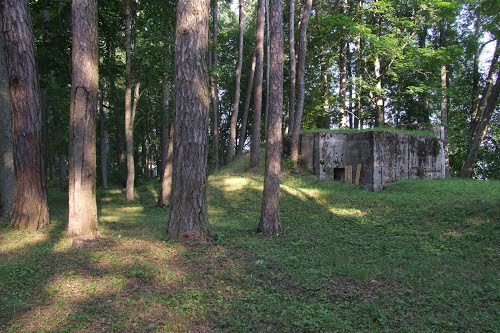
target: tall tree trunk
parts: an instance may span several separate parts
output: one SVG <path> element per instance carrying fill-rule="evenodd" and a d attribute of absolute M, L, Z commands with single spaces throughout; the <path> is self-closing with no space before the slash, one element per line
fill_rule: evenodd
<path fill-rule="evenodd" d="M 162 178 L 159 197 L 158 200 L 158 206 L 160 207 L 169 206 L 171 202 L 172 182 L 173 161 L 173 157 L 174 129 L 173 122 L 170 126 L 169 136 L 167 150 L 166 148 L 167 153 L 166 157 L 165 164 L 161 178 Z"/>
<path fill-rule="evenodd" d="M 169 125 L 168 112 L 169 106 L 170 86 L 170 82 L 168 79 L 167 69 L 165 69 L 162 85 L 162 113 L 161 136 L 161 148 L 160 146 L 161 154 L 161 166 L 159 171 L 160 177 L 160 183 L 164 182 L 163 181 L 163 176 L 165 167 L 167 163 L 168 148 L 169 140 Z"/>
<path fill-rule="evenodd" d="M 63 154 L 59 154 L 58 156 L 59 172 L 59 191 L 64 192 L 68 191 L 67 174 L 67 163 L 66 158 Z"/>
<path fill-rule="evenodd" d="M 297 94 L 297 108 L 292 136 L 291 154 L 296 168 L 299 166 L 299 138 L 304 108 L 305 92 L 305 64 L 307 49 L 307 26 L 309 22 L 309 19 L 312 6 L 312 0 L 303 0 L 302 2 L 301 15 L 299 27 L 299 39 L 298 62 L 298 78 L 297 83 L 298 87 Z"/>
<path fill-rule="evenodd" d="M 14 198 L 15 186 L 16 181 L 14 167 L 14 157 L 12 129 L 12 117 L 9 90 L 9 77 L 5 62 L 3 40 L 3 35 L 0 30 L 0 176 L 0 217 L 9 217 L 11 212 Z M 0 14 L 0 29 L 2 28 L 2 18 Z"/>
<path fill-rule="evenodd" d="M 219 109 L 219 95 L 218 80 L 217 76 L 213 74 L 210 78 L 211 86 L 212 122 L 212 138 L 214 150 L 215 169 L 218 169 L 220 165 L 220 130 L 219 126 L 220 122 Z M 213 49 L 210 58 L 210 66 L 217 69 L 218 61 L 217 51 L 218 31 L 218 23 L 219 19 L 218 0 L 213 0 L 212 17 L 212 41 Z"/>
<path fill-rule="evenodd" d="M 329 111 L 330 107 L 329 102 L 329 93 L 328 70 L 328 66 L 326 56 L 323 50 L 321 57 L 322 57 L 320 66 L 321 80 L 321 86 L 323 101 L 323 115 L 321 116 L 318 124 L 320 128 L 329 128 Z"/>
<path fill-rule="evenodd" d="M 449 108 L 448 87 L 448 74 L 447 65 L 445 61 L 441 66 L 441 100 L 440 107 L 441 119 L 441 123 L 443 127 L 443 135 L 445 158 L 445 164 L 446 166 L 445 175 L 449 177 L 449 161 L 448 138 L 448 112 Z M 440 27 L 440 47 L 446 47 L 446 22 L 442 21 Z"/>
<path fill-rule="evenodd" d="M 134 200 L 135 163 L 134 162 L 133 126 L 132 107 L 131 102 L 132 98 L 131 77 L 131 15 L 131 7 L 130 0 L 126 0 L 125 7 L 125 45 L 126 61 L 125 84 L 125 130 L 126 152 L 127 170 L 126 193 L 126 200 L 129 201 Z"/>
<path fill-rule="evenodd" d="M 252 130 L 252 137 L 250 157 L 250 166 L 255 167 L 259 164 L 261 135 L 261 123 L 263 80 L 263 64 L 264 42 L 264 29 L 265 7 L 265 0 L 258 0 L 256 35 L 256 63 L 255 80 L 254 103 Z"/>
<path fill-rule="evenodd" d="M 283 39 L 282 0 L 271 0 L 270 3 L 270 58 L 271 63 L 270 82 L 270 109 L 269 116 L 268 139 L 266 142 L 266 167 L 265 171 L 262 209 L 259 227 L 259 231 L 267 235 L 277 235 L 281 232 L 280 209 L 280 174 L 282 134 L 283 88 Z"/>
<path fill-rule="evenodd" d="M 113 103 L 114 116 L 114 120 L 116 128 L 117 148 L 117 158 L 116 162 L 120 170 L 124 168 L 125 162 L 125 157 L 124 126 L 122 122 L 124 118 L 124 113 L 123 115 L 121 109 L 120 104 L 121 106 L 119 95 L 118 95 L 115 83 L 115 75 L 112 71 L 110 74 L 110 92 Z M 115 47 L 114 45 L 111 54 L 112 59 L 115 59 L 116 53 Z"/>
<path fill-rule="evenodd" d="M 253 87 L 254 87 L 254 82 L 256 63 L 256 56 L 254 51 L 252 59 L 251 69 L 249 75 L 245 103 L 244 108 L 244 112 L 242 118 L 242 124 L 240 132 L 240 137 L 238 146 L 237 150 L 237 154 L 242 154 L 244 146 L 247 138 L 246 133 L 248 118 Z"/>
<path fill-rule="evenodd" d="M 293 133 L 293 129 L 295 116 L 295 109 L 296 87 L 296 67 L 295 44 L 295 0 L 289 0 L 289 40 L 289 63 L 290 67 L 289 96 L 289 105 L 288 134 Z"/>
<path fill-rule="evenodd" d="M 347 103 L 348 107 L 347 111 L 349 115 L 348 117 L 349 121 L 349 128 L 353 129 L 354 127 L 354 118 L 353 87 L 352 79 L 353 75 L 352 70 L 353 58 L 353 54 L 348 48 L 347 67 L 347 73 L 348 91 L 348 95 L 349 95 Z"/>
<path fill-rule="evenodd" d="M 376 88 L 374 96 L 376 114 L 375 123 L 376 127 L 380 127 L 385 125 L 385 115 L 384 100 L 382 96 L 382 88 L 383 86 L 382 79 L 381 62 L 379 54 L 377 53 L 374 60 L 374 72 L 376 83 Z M 382 21 L 380 13 L 376 11 L 375 16 L 376 33 L 378 38 L 381 38 Z M 377 9 L 379 9 L 378 6 L 377 4 Z"/>
<path fill-rule="evenodd" d="M 107 101 L 107 97 L 104 92 L 105 88 L 101 93 L 100 110 L 100 151 L 101 159 L 100 163 L 101 169 L 101 175 L 102 187 L 106 190 L 108 187 L 108 166 L 109 140 L 109 135 L 107 126 L 108 106 Z"/>
<path fill-rule="evenodd" d="M 239 0 L 239 41 L 238 62 L 236 72 L 235 97 L 233 107 L 233 112 L 231 117 L 230 130 L 230 134 L 229 143 L 226 162 L 229 163 L 233 160 L 236 152 L 236 146 L 237 124 L 239 109 L 240 100 L 241 80 L 242 65 L 243 59 L 244 27 L 244 0 Z"/>
<path fill-rule="evenodd" d="M 173 180 L 172 189 L 172 205 L 168 229 L 169 236 L 174 239 L 187 240 L 191 239 L 206 240 L 209 236 L 208 213 L 206 193 L 207 179 L 207 167 L 208 147 L 207 138 L 209 107 L 208 66 L 207 59 L 208 49 L 209 0 L 179 0 L 177 4 L 177 16 L 175 52 L 175 105 L 174 138 Z"/>
<path fill-rule="evenodd" d="M 343 37 L 340 42 L 340 48 L 339 81 L 339 122 L 340 128 L 346 128 L 346 103 L 347 81 L 347 61 L 348 45 L 348 41 Z M 342 0 L 342 14 L 347 16 L 348 5 L 347 0 Z"/>
<path fill-rule="evenodd" d="M 266 101 L 264 113 L 264 133 L 265 141 L 267 141 L 267 131 L 269 112 L 269 97 L 270 85 L 269 81 L 270 77 L 270 39 L 269 6 L 269 0 L 266 0 L 265 18 L 266 22 L 266 29 L 265 27 L 266 33 Z"/>
<path fill-rule="evenodd" d="M 355 107 L 354 128 L 361 129 L 360 123 L 361 124 L 360 120 L 362 115 L 362 78 L 361 69 L 362 59 L 361 36 L 357 34 L 356 39 L 356 60 L 354 65 L 355 67 L 355 71 L 356 75 L 355 84 L 356 89 L 355 90 L 356 96 Z"/>
<path fill-rule="evenodd" d="M 384 101 L 382 97 L 382 77 L 380 59 L 379 55 L 376 55 L 374 62 L 374 69 L 376 81 L 376 90 L 374 96 L 375 99 L 376 117 L 375 123 L 377 127 L 385 125 L 385 118 Z"/>
<path fill-rule="evenodd" d="M 478 108 L 480 96 L 479 95 L 480 85 L 479 87 L 480 79 L 479 66 L 481 51 L 483 50 L 479 47 L 480 39 L 480 31 L 481 29 L 480 18 L 479 15 L 474 23 L 474 39 L 477 44 L 473 60 L 472 77 L 472 81 L 471 110 L 472 120 L 470 124 L 470 133 L 472 136 L 473 128 L 476 125 L 474 120 L 476 112 Z"/>
<path fill-rule="evenodd" d="M 97 0 L 74 0 L 72 4 L 72 85 L 70 119 L 70 161 L 69 184 L 69 213 L 68 234 L 72 236 L 80 236 L 93 239 L 97 237 L 96 177 L 96 135 L 95 122 L 98 100 L 98 52 L 99 48 L 98 35 Z"/>
<path fill-rule="evenodd" d="M 42 116 L 42 154 L 43 158 L 42 171 L 42 176 L 44 179 L 44 186 L 46 187 L 48 178 L 47 172 L 48 162 L 48 149 L 47 145 L 48 141 L 48 91 L 46 88 L 42 88 L 40 94 L 40 101 Z M 43 190 L 47 192 L 47 187 Z"/>
<path fill-rule="evenodd" d="M 485 138 L 490 120 L 494 111 L 497 106 L 498 100 L 500 93 L 500 65 L 498 62 L 500 54 L 500 41 L 497 40 L 496 48 L 494 53 L 486 83 L 480 98 L 475 116 L 472 121 L 475 121 L 471 135 L 464 164 L 461 171 L 461 177 L 468 178 L 472 177 L 473 168 L 481 143 Z M 495 76 L 496 78 L 495 84 L 493 83 Z"/>
<path fill-rule="evenodd" d="M 0 2 L 0 10 L 6 65 L 9 78 L 9 87 L 12 116 L 12 130 L 14 146 L 14 159 L 16 182 L 14 198 L 10 223 L 15 229 L 39 229 L 49 224 L 47 197 L 43 168 L 44 154 L 42 144 L 43 132 L 43 122 L 40 104 L 40 93 L 36 63 L 34 39 L 31 24 L 31 17 L 27 0 L 5 0 Z"/>

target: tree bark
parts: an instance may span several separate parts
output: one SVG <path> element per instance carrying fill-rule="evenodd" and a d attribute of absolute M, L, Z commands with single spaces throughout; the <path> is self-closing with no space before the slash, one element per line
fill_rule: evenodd
<path fill-rule="evenodd" d="M 209 105 L 208 68 L 207 58 L 208 52 L 208 34 L 209 0 L 179 0 L 177 4 L 177 16 L 175 52 L 175 105 L 172 204 L 170 219 L 168 225 L 168 233 L 172 239 L 188 240 L 192 239 L 205 240 L 209 238 L 209 232 L 206 191 L 207 181 L 207 163 L 208 151 L 207 138 Z"/>
<path fill-rule="evenodd" d="M 355 107 L 354 128 L 361 129 L 361 121 L 360 121 L 362 114 L 362 78 L 361 69 L 362 59 L 361 36 L 357 34 L 356 39 L 356 60 L 354 65 L 355 67 L 356 78 L 355 79 L 355 92 L 356 96 Z"/>
<path fill-rule="evenodd" d="M 461 177 L 470 178 L 473 173 L 473 169 L 481 143 L 485 138 L 490 120 L 494 111 L 497 106 L 498 100 L 500 93 L 500 65 L 498 62 L 500 54 L 500 41 L 497 40 L 495 52 L 490 67 L 489 74 L 475 113 L 476 117 L 471 120 L 475 122 L 470 138 L 465 161 L 461 171 Z M 496 78 L 495 84 L 493 83 L 495 76 Z"/>
<path fill-rule="evenodd" d="M 345 38 L 341 38 L 340 45 L 339 78 L 339 122 L 340 128 L 346 128 L 346 103 L 347 81 L 347 60 L 348 46 L 348 42 Z M 347 0 L 342 0 L 342 14 L 347 16 L 348 5 Z"/>
<path fill-rule="evenodd" d="M 43 168 L 44 153 L 42 144 L 43 132 L 43 122 L 40 101 L 40 93 L 35 55 L 35 46 L 31 23 L 31 17 L 27 0 L 2 0 L 0 4 L 0 11 L 4 44 L 5 57 L 9 79 L 9 87 L 12 116 L 12 130 L 14 146 L 14 161 L 16 180 L 15 192 L 10 223 L 13 228 L 37 230 L 49 224 L 47 197 Z"/>
<path fill-rule="evenodd" d="M 80 0 L 72 2 L 72 87 L 70 117 L 70 161 L 69 184 L 69 212 L 68 235 L 73 236 L 80 236 L 93 239 L 97 238 L 96 176 L 96 135 L 95 122 L 98 100 L 98 65 L 99 59 L 98 52 L 99 48 L 98 35 L 97 0 Z"/>
<path fill-rule="evenodd" d="M 295 119 L 295 123 L 293 129 L 291 151 L 292 159 L 296 168 L 299 166 L 299 138 L 304 108 L 305 92 L 305 64 L 307 49 L 307 26 L 309 22 L 309 19 L 312 6 L 312 0 L 303 0 L 302 2 L 301 15 L 299 27 L 299 39 L 298 62 L 298 76 L 297 83 L 298 87 L 297 94 L 297 109 Z"/>
<path fill-rule="evenodd" d="M 321 80 L 321 86 L 323 101 L 323 113 L 318 120 L 318 128 L 329 128 L 329 111 L 330 107 L 329 102 L 329 91 L 328 72 L 328 68 L 326 56 L 324 51 L 322 49 L 321 58 L 320 70 Z"/>
<path fill-rule="evenodd" d="M 445 166 L 446 164 L 445 176 L 449 176 L 449 160 L 448 137 L 448 113 L 449 109 L 448 86 L 448 74 L 447 65 L 445 61 L 441 66 L 441 100 L 440 107 L 441 119 L 441 123 L 443 127 L 443 137 L 445 157 Z M 440 30 L 440 47 L 446 47 L 446 23 L 441 21 Z"/>
<path fill-rule="evenodd" d="M 261 124 L 262 102 L 263 78 L 263 63 L 264 41 L 264 36 L 265 0 L 258 0 L 256 35 L 256 63 L 255 80 L 254 103 L 252 130 L 252 137 L 250 157 L 250 166 L 255 167 L 259 164 L 261 135 Z"/>
<path fill-rule="evenodd" d="M 170 92 L 170 83 L 168 77 L 167 70 L 165 69 L 162 86 L 162 113 L 161 136 L 161 166 L 159 171 L 160 177 L 160 183 L 164 182 L 163 181 L 163 176 L 167 161 L 169 138 L 168 112 Z"/>
<path fill-rule="evenodd" d="M 293 129 L 295 116 L 295 109 L 296 87 L 296 66 L 295 43 L 295 0 L 289 0 L 289 40 L 289 58 L 290 70 L 289 93 L 289 105 L 288 134 L 293 133 Z"/>
<path fill-rule="evenodd" d="M 267 141 L 267 132 L 269 112 L 269 97 L 270 85 L 269 81 L 270 77 L 270 38 L 269 7 L 269 0 L 266 0 L 265 18 L 266 24 L 266 29 L 265 27 L 266 33 L 266 102 L 264 112 L 264 133 L 265 141 Z"/>
<path fill-rule="evenodd" d="M 125 130 L 126 152 L 127 171 L 126 192 L 126 200 L 129 201 L 134 200 L 135 162 L 134 164 L 133 137 L 133 121 L 131 99 L 132 99 L 131 76 L 131 7 L 130 0 L 126 0 L 125 7 L 125 45 L 126 61 L 125 84 Z"/>
<path fill-rule="evenodd" d="M 230 163 L 234 158 L 236 151 L 236 146 L 237 124 L 239 109 L 240 100 L 241 80 L 242 65 L 243 59 L 244 27 L 244 0 L 239 0 L 239 41 L 238 62 L 236 72 L 235 97 L 233 107 L 233 112 L 231 117 L 230 130 L 230 135 L 227 156 L 226 163 Z"/>
<path fill-rule="evenodd" d="M 108 166 L 109 140 L 109 135 L 107 126 L 108 108 L 106 97 L 107 98 L 104 92 L 105 88 L 101 93 L 100 110 L 100 152 L 101 158 L 100 162 L 101 170 L 101 175 L 102 187 L 106 190 L 108 187 Z"/>
<path fill-rule="evenodd" d="M 248 118 L 253 87 L 254 87 L 254 82 L 256 63 L 256 57 L 255 52 L 252 58 L 251 70 L 249 76 L 247 88 L 244 108 L 244 112 L 242 118 L 242 124 L 240 132 L 240 137 L 238 146 L 237 150 L 237 154 L 242 154 L 244 146 L 247 138 L 246 133 Z"/>
<path fill-rule="evenodd" d="M 15 186 L 16 181 L 14 167 L 14 146 L 12 132 L 12 117 L 9 90 L 9 77 L 5 63 L 3 38 L 3 34 L 0 32 L 0 176 L 0 217 L 9 217 L 11 212 L 14 198 Z M 0 27 L 2 27 L 2 19 L 0 14 Z"/>
<path fill-rule="evenodd" d="M 168 145 L 166 149 L 167 153 L 165 162 L 165 166 L 163 170 L 160 192 L 158 200 L 158 206 L 160 207 L 169 206 L 171 202 L 172 182 L 173 160 L 173 146 L 174 138 L 173 140 L 174 129 L 173 122 L 170 127 Z"/>
<path fill-rule="evenodd" d="M 212 74 L 210 78 L 211 86 L 212 121 L 212 138 L 214 150 L 215 169 L 217 170 L 220 165 L 220 130 L 219 126 L 220 122 L 219 109 L 219 92 L 217 75 Z M 218 31 L 219 12 L 218 7 L 218 0 L 213 0 L 212 17 L 212 41 L 213 49 L 210 58 L 210 66 L 217 69 L 218 61 L 217 51 Z"/>
<path fill-rule="evenodd" d="M 376 115 L 375 124 L 378 128 L 385 125 L 385 114 L 384 101 L 382 97 L 382 87 L 383 85 L 382 80 L 382 76 L 380 56 L 376 53 L 374 61 L 374 72 L 376 83 L 376 90 L 374 95 Z M 381 37 L 381 17 L 380 13 L 375 13 L 375 22 L 377 33 L 377 37 Z"/>
<path fill-rule="evenodd" d="M 280 208 L 280 174 L 282 134 L 283 88 L 283 41 L 282 0 L 270 0 L 270 82 L 270 105 L 268 135 L 268 139 L 266 142 L 266 164 L 264 182 L 262 209 L 259 227 L 259 231 L 267 235 L 277 236 L 281 231 Z"/>

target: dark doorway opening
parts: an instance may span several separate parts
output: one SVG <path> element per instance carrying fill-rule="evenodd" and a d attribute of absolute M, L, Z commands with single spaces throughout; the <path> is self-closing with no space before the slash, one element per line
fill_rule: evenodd
<path fill-rule="evenodd" d="M 334 180 L 337 181 L 345 181 L 345 168 L 334 168 Z"/>

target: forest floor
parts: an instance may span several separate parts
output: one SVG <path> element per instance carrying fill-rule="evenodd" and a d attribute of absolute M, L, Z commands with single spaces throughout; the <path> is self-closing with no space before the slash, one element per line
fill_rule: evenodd
<path fill-rule="evenodd" d="M 500 326 L 499 299 L 500 182 L 468 181 L 455 179 L 426 181 L 403 181 L 390 185 L 381 193 L 367 192 L 345 184 L 321 181 L 307 174 L 285 174 L 282 183 L 282 235 L 273 239 L 255 233 L 259 218 L 262 194 L 262 169 L 246 171 L 247 157 L 243 156 L 230 166 L 209 177 L 209 215 L 215 239 L 206 243 L 167 241 L 165 230 L 169 209 L 155 207 L 158 181 L 145 181 L 137 187 L 137 201 L 125 203 L 123 189 L 98 190 L 98 205 L 101 239 L 94 248 L 73 248 L 64 234 L 67 217 L 67 196 L 53 187 L 49 190 L 52 227 L 42 233 L 28 233 L 0 228 L 0 332 L 362 332 L 391 331 L 414 332 L 447 331 L 480 332 L 497 331 Z"/>

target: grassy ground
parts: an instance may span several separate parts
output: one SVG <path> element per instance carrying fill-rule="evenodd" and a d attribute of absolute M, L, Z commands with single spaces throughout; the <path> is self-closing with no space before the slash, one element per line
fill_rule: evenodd
<path fill-rule="evenodd" d="M 322 182 L 309 175 L 284 176 L 282 190 L 282 212 L 283 234 L 276 238 L 266 238 L 255 233 L 261 204 L 262 177 L 259 170 L 246 172 L 246 160 L 242 157 L 230 167 L 210 177 L 209 196 L 209 212 L 215 240 L 206 244 L 169 242 L 164 231 L 169 210 L 154 207 L 157 183 L 150 181 L 138 187 L 138 200 L 131 204 L 124 202 L 124 191 L 117 188 L 99 192 L 98 203 L 102 238 L 98 246 L 90 249 L 72 249 L 64 233 L 67 211 L 65 195 L 52 188 L 50 192 L 50 210 L 53 227 L 42 233 L 26 233 L 0 228 L 0 332 L 362 332 L 391 331 L 414 332 L 450 331 L 473 332 L 496 332 L 499 327 L 499 245 L 500 183 L 456 180 L 424 181 L 406 181 L 390 185 L 382 193 L 370 193 L 340 183 Z"/>

